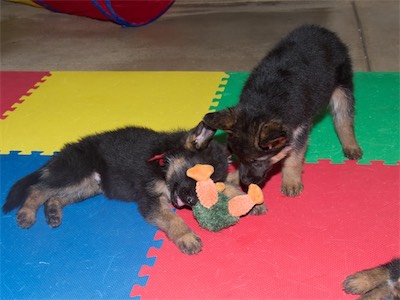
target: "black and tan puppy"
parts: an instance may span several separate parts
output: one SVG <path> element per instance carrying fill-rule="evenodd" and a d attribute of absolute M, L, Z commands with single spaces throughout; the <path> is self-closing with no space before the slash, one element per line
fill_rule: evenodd
<path fill-rule="evenodd" d="M 87 137 L 76 143 L 68 144 L 43 167 L 18 181 L 12 188 L 3 207 L 4 213 L 20 206 L 17 215 L 17 221 L 20 227 L 28 228 L 35 223 L 38 208 L 44 204 L 46 219 L 50 226 L 57 227 L 61 223 L 63 207 L 102 193 L 108 198 L 126 201 L 136 201 L 140 212 L 148 222 L 157 226 L 185 253 L 192 254 L 198 253 L 202 246 L 201 240 L 184 222 L 181 218 L 171 211 L 170 206 L 171 201 L 177 207 L 194 205 L 198 200 L 195 193 L 195 181 L 186 176 L 186 170 L 198 163 L 212 165 L 215 169 L 212 178 L 215 182 L 227 180 L 227 151 L 215 141 L 211 141 L 209 147 L 201 151 L 192 149 L 188 141 L 189 132 L 182 131 L 167 133 L 162 133 L 143 128 L 128 127 Z M 226 193 L 231 197 L 242 192 L 227 181 Z"/>
<path fill-rule="evenodd" d="M 346 293 L 360 295 L 359 300 L 400 300 L 400 259 L 395 259 L 383 265 L 374 268 L 361 271 L 347 277 L 343 284 L 343 287 Z"/>
<path fill-rule="evenodd" d="M 301 177 L 308 137 L 316 114 L 330 105 L 336 130 L 342 145 L 344 155 L 352 160 L 362 158 L 362 151 L 355 138 L 353 122 L 354 116 L 354 103 L 351 61 L 346 47 L 335 34 L 323 28 L 313 25 L 306 25 L 295 30 L 288 35 L 275 47 L 268 54 L 252 72 L 244 86 L 238 103 L 235 107 L 214 113 L 207 114 L 194 132 L 191 141 L 196 148 L 205 148 L 217 129 L 225 130 L 228 134 L 228 144 L 231 150 L 240 160 L 240 178 L 243 184 L 256 183 L 261 185 L 273 164 L 284 158 L 282 170 L 283 177 L 282 192 L 289 196 L 299 195 L 303 189 Z"/>

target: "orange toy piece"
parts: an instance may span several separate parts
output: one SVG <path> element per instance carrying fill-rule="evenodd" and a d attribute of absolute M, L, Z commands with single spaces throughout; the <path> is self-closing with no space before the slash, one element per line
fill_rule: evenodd
<path fill-rule="evenodd" d="M 260 204 L 264 202 L 262 191 L 259 186 L 252 183 L 249 187 L 248 194 L 244 195 L 240 195 L 233 198 L 229 201 L 228 206 L 228 210 L 231 216 L 239 217 L 248 213 L 256 204 Z"/>
<path fill-rule="evenodd" d="M 201 181 L 205 181 L 209 179 L 214 172 L 214 167 L 210 165 L 198 164 L 196 164 L 196 165 L 186 171 L 187 176 L 193 179 L 198 182 Z"/>
<path fill-rule="evenodd" d="M 209 177 L 213 174 L 214 170 L 213 166 L 198 164 L 187 170 L 187 176 L 197 181 L 196 184 L 196 193 L 199 200 L 192 208 L 194 216 L 202 227 L 212 231 L 218 231 L 234 224 L 238 222 L 240 217 L 248 213 L 255 205 L 263 203 L 264 199 L 262 191 L 257 185 L 253 184 L 249 186 L 248 194 L 239 195 L 229 199 L 223 192 L 225 188 L 225 184 L 221 182 L 214 183 L 214 181 Z"/>
<path fill-rule="evenodd" d="M 217 187 L 213 180 L 210 178 L 214 171 L 214 167 L 210 165 L 196 164 L 195 166 L 187 170 L 186 175 L 191 178 L 197 181 L 196 186 L 196 193 L 200 201 L 205 208 L 210 208 L 217 203 L 218 199 L 218 192 Z"/>
<path fill-rule="evenodd" d="M 196 184 L 196 193 L 202 205 L 207 208 L 210 208 L 217 203 L 218 199 L 218 194 L 217 185 L 211 180 L 213 179 L 207 179 L 209 180 L 198 181 Z"/>

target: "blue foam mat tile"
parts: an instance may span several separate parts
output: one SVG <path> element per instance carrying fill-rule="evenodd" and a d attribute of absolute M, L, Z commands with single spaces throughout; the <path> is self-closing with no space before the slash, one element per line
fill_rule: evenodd
<path fill-rule="evenodd" d="M 129 294 L 133 284 L 144 284 L 143 279 L 137 275 L 143 265 L 153 265 L 154 259 L 145 257 L 151 247 L 160 247 L 160 241 L 153 241 L 157 229 L 145 222 L 138 212 L 136 204 L 108 200 L 102 196 L 97 197 L 66 207 L 63 213 L 63 222 L 60 227 L 53 229 L 46 224 L 43 208 L 38 211 L 37 221 L 28 231 L 17 227 L 15 211 L 1 217 L 1 299 L 130 299 Z M 35 153 L 28 155 L 20 155 L 15 152 L 6 155 L 0 155 L 1 179 L 1 200 L 2 205 L 10 188 L 15 181 L 38 168 L 51 157 Z"/>

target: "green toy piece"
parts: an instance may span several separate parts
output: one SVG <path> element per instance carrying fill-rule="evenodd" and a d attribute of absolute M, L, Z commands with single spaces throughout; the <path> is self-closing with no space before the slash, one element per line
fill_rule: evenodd
<path fill-rule="evenodd" d="M 239 221 L 240 217 L 246 214 L 257 204 L 261 204 L 264 200 L 262 191 L 256 184 L 250 184 L 248 194 L 239 195 L 234 197 L 231 199 L 222 192 L 225 188 L 224 183 L 214 183 L 210 177 L 214 171 L 213 167 L 209 165 L 204 165 L 198 164 L 187 171 L 187 176 L 196 180 L 196 191 L 199 201 L 192 208 L 193 213 L 200 226 L 211 231 L 216 232 L 233 225 Z"/>

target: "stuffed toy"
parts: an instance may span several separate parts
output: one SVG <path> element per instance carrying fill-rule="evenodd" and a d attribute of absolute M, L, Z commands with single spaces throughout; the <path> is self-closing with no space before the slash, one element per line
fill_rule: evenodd
<path fill-rule="evenodd" d="M 238 222 L 240 217 L 248 213 L 256 204 L 260 204 L 264 202 L 263 194 L 261 190 L 257 185 L 253 184 L 250 185 L 247 194 L 239 195 L 229 199 L 223 192 L 225 188 L 225 184 L 221 182 L 214 183 L 214 181 L 210 178 L 214 171 L 213 166 L 209 165 L 198 164 L 187 170 L 187 176 L 195 180 L 196 182 L 196 193 L 199 200 L 192 208 L 194 216 L 201 227 L 211 231 L 216 232 L 235 224 Z"/>

